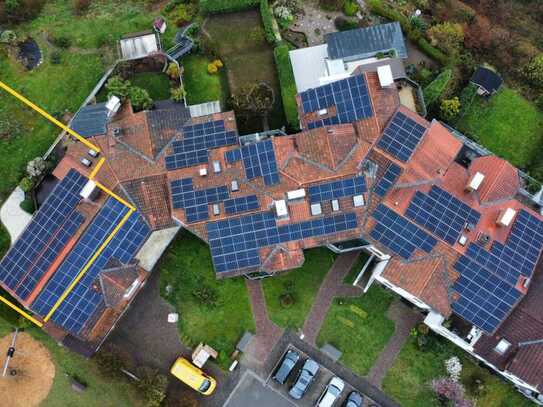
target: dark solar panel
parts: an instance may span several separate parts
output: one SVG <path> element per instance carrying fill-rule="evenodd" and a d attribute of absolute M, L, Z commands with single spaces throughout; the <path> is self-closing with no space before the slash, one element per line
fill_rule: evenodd
<path fill-rule="evenodd" d="M 215 187 L 199 190 L 194 190 L 192 178 L 183 178 L 185 179 L 175 180 L 171 182 L 172 197 L 173 207 L 177 209 L 184 209 L 187 220 L 187 222 L 191 223 L 208 219 L 208 205 L 229 199 L 229 192 L 226 186 Z"/>
<path fill-rule="evenodd" d="M 237 148 L 239 149 L 230 150 L 226 152 L 225 153 L 225 158 L 226 162 L 231 164 L 232 163 L 239 161 L 241 161 L 242 158 L 241 153 L 241 149 Z"/>
<path fill-rule="evenodd" d="M 53 321 L 76 335 L 102 302 L 102 294 L 92 287 L 96 278 L 109 259 L 113 257 L 125 264 L 131 261 L 149 234 L 150 229 L 138 212 L 132 214 L 92 264 L 78 283 L 51 317 Z M 124 205 L 114 199 L 110 198 L 94 218 L 74 247 L 41 292 L 32 305 L 32 310 L 40 315 L 46 315 L 63 293 L 92 257 L 128 211 Z"/>
<path fill-rule="evenodd" d="M 404 114 L 398 111 L 393 117 L 391 121 L 386 128 L 378 143 L 378 147 L 387 152 L 402 162 L 407 162 L 416 148 L 426 130 L 426 128 Z"/>
<path fill-rule="evenodd" d="M 356 228 L 357 224 L 356 214 L 352 213 L 340 214 L 304 222 L 289 224 L 278 228 L 272 212 L 261 212 L 256 214 L 246 215 L 238 218 L 219 221 L 207 224 L 208 238 L 215 268 L 217 273 L 239 270 L 260 265 L 259 248 L 300 239 L 336 233 L 350 229 Z"/>
<path fill-rule="evenodd" d="M 230 199 L 224 201 L 224 206 L 226 214 L 230 215 L 257 209 L 259 208 L 259 204 L 258 199 L 256 195 L 247 196 L 238 198 Z"/>
<path fill-rule="evenodd" d="M 106 134 L 107 130 L 108 114 L 108 110 L 106 107 L 106 103 L 101 103 L 97 104 L 84 106 L 74 117 L 69 127 L 85 138 L 100 135 Z"/>
<path fill-rule="evenodd" d="M 385 196 L 388 191 L 395 183 L 401 172 L 401 168 L 397 165 L 393 163 L 391 163 L 386 170 L 382 177 L 376 185 L 373 191 L 380 197 Z"/>
<path fill-rule="evenodd" d="M 310 129 L 327 125 L 332 125 L 345 123 L 349 123 L 372 116 L 373 112 L 366 82 L 363 75 L 357 75 L 312 89 L 300 93 L 301 100 L 304 113 L 308 113 L 317 112 L 323 109 L 328 109 L 334 105 L 336 108 L 336 116 L 314 120 L 307 125 Z M 329 114 L 327 111 L 325 115 Z"/>
<path fill-rule="evenodd" d="M 236 132 L 232 131 L 227 131 L 223 120 L 215 121 L 191 125 L 183 127 L 183 138 L 172 143 L 173 154 L 166 156 L 166 169 L 171 170 L 189 167 L 199 164 L 208 163 L 208 150 L 228 145 L 236 144 L 238 140 Z"/>
<path fill-rule="evenodd" d="M 412 220 L 432 233 L 451 245 L 455 244 L 466 224 L 467 223 L 474 226 L 479 222 L 480 217 L 480 213 L 472 209 L 466 204 L 444 190 L 434 185 L 428 194 L 417 191 L 410 204 L 406 212 L 406 217 Z"/>
<path fill-rule="evenodd" d="M 272 140 L 268 139 L 260 142 L 244 146 L 240 149 L 244 165 L 246 175 L 249 180 L 259 177 L 263 177 L 265 185 L 273 185 L 280 182 Z"/>
<path fill-rule="evenodd" d="M 398 255 L 405 259 L 409 259 L 417 248 L 422 249 L 429 254 L 438 241 L 414 224 L 410 222 L 405 218 L 382 204 L 380 204 L 372 215 L 378 221 L 370 234 L 372 238 L 378 241 Z"/>
<path fill-rule="evenodd" d="M 14 244 L 0 263 L 0 281 L 23 299 L 27 297 L 47 270 L 49 266 L 55 259 L 82 222 L 82 216 L 73 211 L 81 199 L 79 193 L 87 181 L 87 179 L 74 170 L 70 170 L 63 180 L 59 182 L 38 211 L 33 217 L 30 223 Z"/>
<path fill-rule="evenodd" d="M 488 333 L 492 333 L 509 313 L 520 297 L 520 293 L 511 285 L 507 283 L 493 274 L 473 260 L 466 256 L 461 256 L 454 267 L 460 274 L 460 276 L 453 286 L 453 290 L 460 294 L 460 298 L 452 303 L 452 307 L 455 312 L 463 318 Z"/>
<path fill-rule="evenodd" d="M 367 191 L 365 179 L 362 175 L 356 177 L 348 178 L 322 184 L 311 186 L 308 189 L 308 195 L 311 203 L 340 198 L 348 196 L 352 196 L 361 194 Z"/>

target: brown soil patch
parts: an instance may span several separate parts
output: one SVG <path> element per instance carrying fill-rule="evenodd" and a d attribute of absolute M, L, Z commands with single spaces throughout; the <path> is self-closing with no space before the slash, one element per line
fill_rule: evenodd
<path fill-rule="evenodd" d="M 51 388 L 55 374 L 55 366 L 51 358 L 49 351 L 40 343 L 26 333 L 21 333 L 17 336 L 15 354 L 10 363 L 6 377 L 1 376 L 6 357 L 7 350 L 11 344 L 13 335 L 11 334 L 0 339 L 0 390 L 1 400 L 0 404 L 12 407 L 29 407 L 38 406 L 42 400 L 46 398 Z M 9 373 L 13 369 L 17 370 L 17 375 L 11 377 Z"/>

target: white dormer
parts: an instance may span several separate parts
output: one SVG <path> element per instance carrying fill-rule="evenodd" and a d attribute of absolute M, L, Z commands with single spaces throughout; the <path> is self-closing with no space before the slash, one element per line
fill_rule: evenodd
<path fill-rule="evenodd" d="M 106 104 L 106 108 L 108 111 L 108 117 L 114 116 L 116 112 L 117 113 L 121 106 L 121 102 L 120 98 L 114 95 L 112 95 L 109 99 Z"/>
<path fill-rule="evenodd" d="M 466 187 L 466 190 L 470 192 L 478 190 L 478 189 L 482 183 L 485 177 L 481 172 L 476 172 L 471 178 L 468 183 Z"/>
<path fill-rule="evenodd" d="M 278 201 L 274 201 L 274 205 L 276 213 L 277 218 L 283 217 L 287 217 L 288 216 L 288 212 L 287 205 L 285 200 L 276 200 Z"/>
<path fill-rule="evenodd" d="M 80 196 L 84 199 L 93 200 L 96 196 L 98 192 L 96 183 L 94 181 L 90 180 L 89 180 L 80 192 Z"/>
<path fill-rule="evenodd" d="M 287 193 L 287 198 L 289 201 L 303 198 L 306 196 L 305 189 L 302 188 L 300 189 L 289 191 Z"/>
<path fill-rule="evenodd" d="M 497 219 L 497 223 L 498 225 L 506 227 L 510 225 L 514 218 L 516 214 L 515 210 L 511 208 L 507 208 L 507 209 L 500 211 L 500 212 Z"/>

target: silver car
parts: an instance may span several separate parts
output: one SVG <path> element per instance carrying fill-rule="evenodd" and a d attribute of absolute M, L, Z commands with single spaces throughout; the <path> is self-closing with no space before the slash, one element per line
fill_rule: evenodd
<path fill-rule="evenodd" d="M 307 359 L 304 364 L 295 382 L 291 388 L 289 394 L 292 398 L 297 399 L 301 399 L 307 391 L 313 381 L 319 370 L 319 365 L 315 361 L 311 359 Z"/>
<path fill-rule="evenodd" d="M 332 407 L 339 398 L 345 386 L 343 381 L 339 378 L 333 377 L 319 398 L 317 402 L 316 407 Z"/>

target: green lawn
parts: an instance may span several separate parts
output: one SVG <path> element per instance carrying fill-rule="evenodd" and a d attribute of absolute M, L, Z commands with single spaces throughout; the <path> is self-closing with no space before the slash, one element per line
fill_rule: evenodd
<path fill-rule="evenodd" d="M 480 97 L 475 97 L 470 107 L 466 109 L 466 113 L 457 125 L 458 129 L 466 134 L 474 137 L 484 146 L 499 156 L 504 157 L 518 167 L 525 168 L 531 163 L 535 155 L 539 153 L 543 137 L 543 113 L 539 111 L 527 100 L 512 89 L 504 87 L 499 93 L 491 97 L 488 101 Z"/>
<path fill-rule="evenodd" d="M 386 312 L 395 297 L 380 286 L 374 284 L 362 297 L 351 299 L 335 299 L 328 313 L 316 343 L 321 346 L 328 342 L 343 352 L 340 362 L 359 375 L 366 375 L 394 332 L 394 323 L 385 316 Z"/>
<path fill-rule="evenodd" d="M 94 362 L 76 354 L 56 344 L 56 342 L 39 329 L 32 327 L 25 330 L 42 343 L 51 353 L 56 369 L 56 373 L 51 390 L 47 398 L 41 403 L 41 407 L 74 407 L 78 406 L 93 407 L 99 407 L 144 406 L 139 399 L 134 386 L 123 380 L 108 378 L 101 376 Z M 70 376 L 77 376 L 79 380 L 87 384 L 87 390 L 83 393 L 76 393 L 71 389 Z M 11 328 L 4 320 L 0 319 L 0 337 L 10 334 Z"/>
<path fill-rule="evenodd" d="M 265 279 L 262 283 L 270 318 L 278 325 L 283 327 L 298 328 L 302 327 L 305 319 L 311 308 L 318 290 L 325 276 L 332 265 L 336 256 L 333 252 L 325 248 L 316 248 L 305 251 L 305 261 L 302 267 L 288 272 L 272 278 Z M 281 296 L 289 292 L 292 294 L 293 301 L 292 305 L 286 307 L 282 305 L 280 300 Z"/>
<path fill-rule="evenodd" d="M 430 385 L 431 379 L 446 376 L 444 361 L 452 356 L 456 355 L 461 359 L 463 366 L 461 380 L 467 390 L 467 397 L 476 401 L 478 406 L 493 407 L 520 407 L 533 405 L 522 396 L 509 384 L 501 380 L 487 370 L 478 366 L 468 356 L 452 343 L 443 338 L 430 336 L 430 344 L 427 351 L 422 351 L 418 349 L 415 338 L 411 338 L 401 351 L 395 363 L 385 378 L 383 384 L 383 390 L 398 401 L 404 407 L 434 406 L 439 407 L 440 405 L 434 398 Z M 471 384 L 474 378 L 482 380 L 484 386 L 479 395 L 474 394 Z"/>
<path fill-rule="evenodd" d="M 369 258 L 369 256 L 366 252 L 362 251 L 357 259 L 355 263 L 352 267 L 350 271 L 345 278 L 344 281 L 345 284 L 353 284 L 356 278 Z"/>
<path fill-rule="evenodd" d="M 179 328 L 182 340 L 194 345 L 202 341 L 220 351 L 219 364 L 225 368 L 230 364 L 229 356 L 234 350 L 236 344 L 246 330 L 254 332 L 255 328 L 244 278 L 217 280 L 212 265 L 209 249 L 207 244 L 185 231 L 180 233 L 164 257 L 160 267 L 161 279 L 161 291 L 164 298 L 175 306 L 180 315 Z M 166 294 L 166 288 L 169 284 L 173 287 L 171 294 Z M 215 299 L 207 302 L 201 299 L 205 296 Z"/>
<path fill-rule="evenodd" d="M 170 99 L 170 82 L 168 76 L 163 73 L 147 72 L 137 74 L 130 78 L 130 80 L 133 85 L 147 90 L 151 98 L 156 101 Z"/>
<path fill-rule="evenodd" d="M 208 57 L 197 54 L 191 54 L 182 58 L 182 64 L 184 68 L 183 80 L 185 89 L 187 93 L 187 101 L 190 105 L 213 101 L 220 100 L 223 108 L 228 95 L 228 88 L 223 68 L 218 74 L 208 74 L 207 67 L 211 61 Z"/>
<path fill-rule="evenodd" d="M 273 50 L 267 42 L 259 11 L 255 10 L 217 15 L 208 18 L 205 25 L 205 30 L 210 34 L 212 43 L 225 64 L 230 91 L 233 95 L 247 87 L 263 82 L 269 85 L 274 91 L 275 102 L 271 111 L 268 116 L 269 127 L 273 129 L 280 128 L 286 124 L 281 97 L 281 91 L 274 59 Z M 237 114 L 238 126 L 242 134 L 261 131 L 263 126 L 261 115 L 255 114 L 249 115 Z"/>

